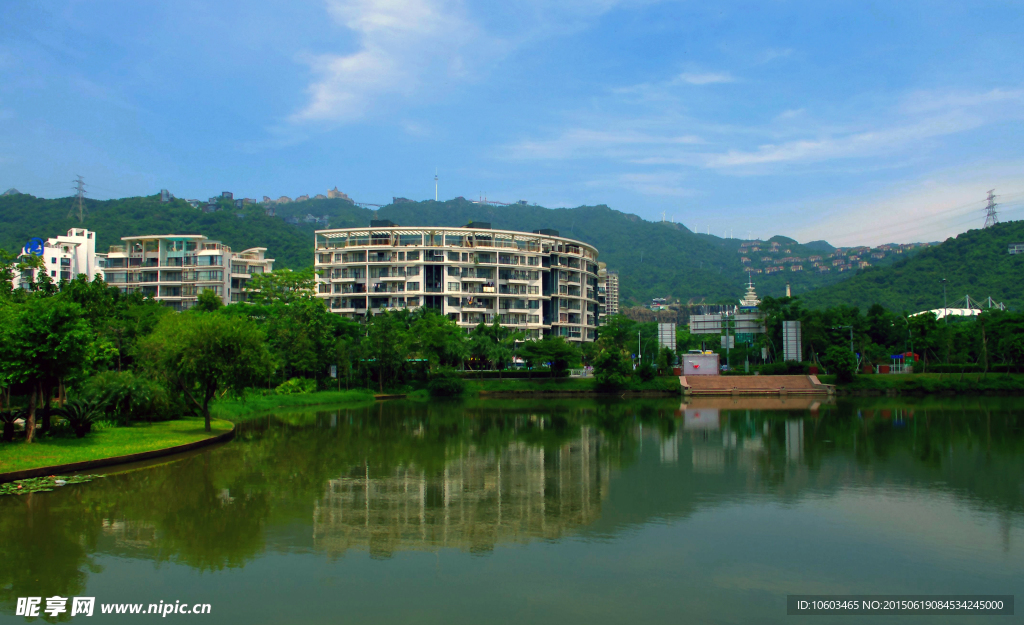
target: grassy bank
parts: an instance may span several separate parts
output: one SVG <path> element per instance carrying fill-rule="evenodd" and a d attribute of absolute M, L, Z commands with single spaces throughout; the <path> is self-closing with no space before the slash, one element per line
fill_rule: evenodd
<path fill-rule="evenodd" d="M 211 404 L 210 412 L 213 417 L 236 422 L 245 420 L 267 412 L 283 408 L 333 404 L 364 403 L 374 402 L 374 393 L 366 388 L 342 391 L 323 391 L 311 393 L 280 395 L 251 395 L 241 399 L 224 399 Z"/>
<path fill-rule="evenodd" d="M 956 374 L 916 373 L 914 374 L 889 374 L 857 375 L 851 384 L 837 385 L 837 391 L 844 393 L 862 393 L 866 394 L 881 393 L 914 394 L 946 393 L 965 394 L 992 393 L 1024 393 L 1024 374 Z M 823 375 L 818 378 L 824 383 L 835 384 L 835 376 Z"/>
<path fill-rule="evenodd" d="M 139 423 L 125 427 L 111 427 L 92 432 L 83 438 L 40 438 L 31 444 L 26 444 L 22 441 L 0 444 L 0 473 L 106 458 L 162 449 L 194 442 L 222 434 L 231 430 L 233 424 L 222 420 L 212 421 L 212 432 L 206 433 L 202 418 L 187 418 L 178 420 L 149 423 Z"/>

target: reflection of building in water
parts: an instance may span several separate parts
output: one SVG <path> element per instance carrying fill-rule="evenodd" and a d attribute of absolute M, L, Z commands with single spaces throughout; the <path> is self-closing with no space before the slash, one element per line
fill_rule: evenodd
<path fill-rule="evenodd" d="M 144 548 L 152 546 L 156 539 L 156 526 L 151 523 L 129 520 L 103 519 L 101 526 L 102 533 L 106 536 L 113 538 L 115 546 L 133 548 Z"/>
<path fill-rule="evenodd" d="M 803 457 L 804 424 L 802 419 L 790 419 L 786 421 L 785 433 L 786 431 L 786 450 L 788 460 L 792 462 L 799 462 Z"/>
<path fill-rule="evenodd" d="M 515 442 L 499 452 L 478 453 L 474 448 L 451 460 L 441 474 L 428 474 L 414 467 L 399 469 L 387 475 L 375 475 L 363 467 L 350 475 L 329 481 L 323 498 L 316 503 L 313 522 L 315 548 L 339 555 L 351 548 L 368 548 L 372 554 L 386 557 L 398 550 L 452 548 L 489 552 L 497 543 L 557 538 L 599 517 L 601 502 L 606 495 L 609 476 L 608 462 L 601 455 L 602 437 L 584 427 L 581 437 L 553 452 Z"/>

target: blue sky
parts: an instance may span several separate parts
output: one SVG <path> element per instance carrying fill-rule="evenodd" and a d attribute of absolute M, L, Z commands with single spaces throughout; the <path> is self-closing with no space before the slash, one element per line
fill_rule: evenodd
<path fill-rule="evenodd" d="M 164 186 L 180 197 L 205 198 L 226 189 L 245 197 L 315 194 L 336 186 L 358 201 L 383 204 L 393 196 L 431 199 L 436 166 L 442 199 L 460 196 L 506 201 L 527 200 L 551 207 L 601 203 L 654 220 L 664 216 L 697 230 L 740 237 L 785 234 L 803 241 L 823 238 L 840 245 L 938 239 L 982 224 L 985 192 L 995 187 L 1006 220 L 1020 217 L 1024 200 L 1024 5 L 1018 2 L 698 2 L 533 0 L 505 3 L 448 0 L 184 1 L 6 1 L 0 5 L 0 185 L 46 197 L 65 197 L 75 174 L 84 175 L 92 198 L 152 194 Z"/>

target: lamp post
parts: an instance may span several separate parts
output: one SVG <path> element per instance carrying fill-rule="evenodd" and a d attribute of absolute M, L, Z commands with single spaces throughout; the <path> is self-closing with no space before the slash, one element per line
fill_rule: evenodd
<path fill-rule="evenodd" d="M 944 323 L 948 325 L 948 314 L 946 293 L 946 289 L 947 279 L 943 278 L 941 281 L 943 288 L 943 299 L 944 303 L 943 314 Z"/>

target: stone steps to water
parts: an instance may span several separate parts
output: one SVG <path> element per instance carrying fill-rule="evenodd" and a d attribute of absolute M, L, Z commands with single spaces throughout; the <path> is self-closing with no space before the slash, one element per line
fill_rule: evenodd
<path fill-rule="evenodd" d="M 823 384 L 815 376 L 803 375 L 770 375 L 767 376 L 680 376 L 680 383 L 685 393 L 695 395 L 773 395 L 796 394 L 834 394 L 834 386 Z"/>

